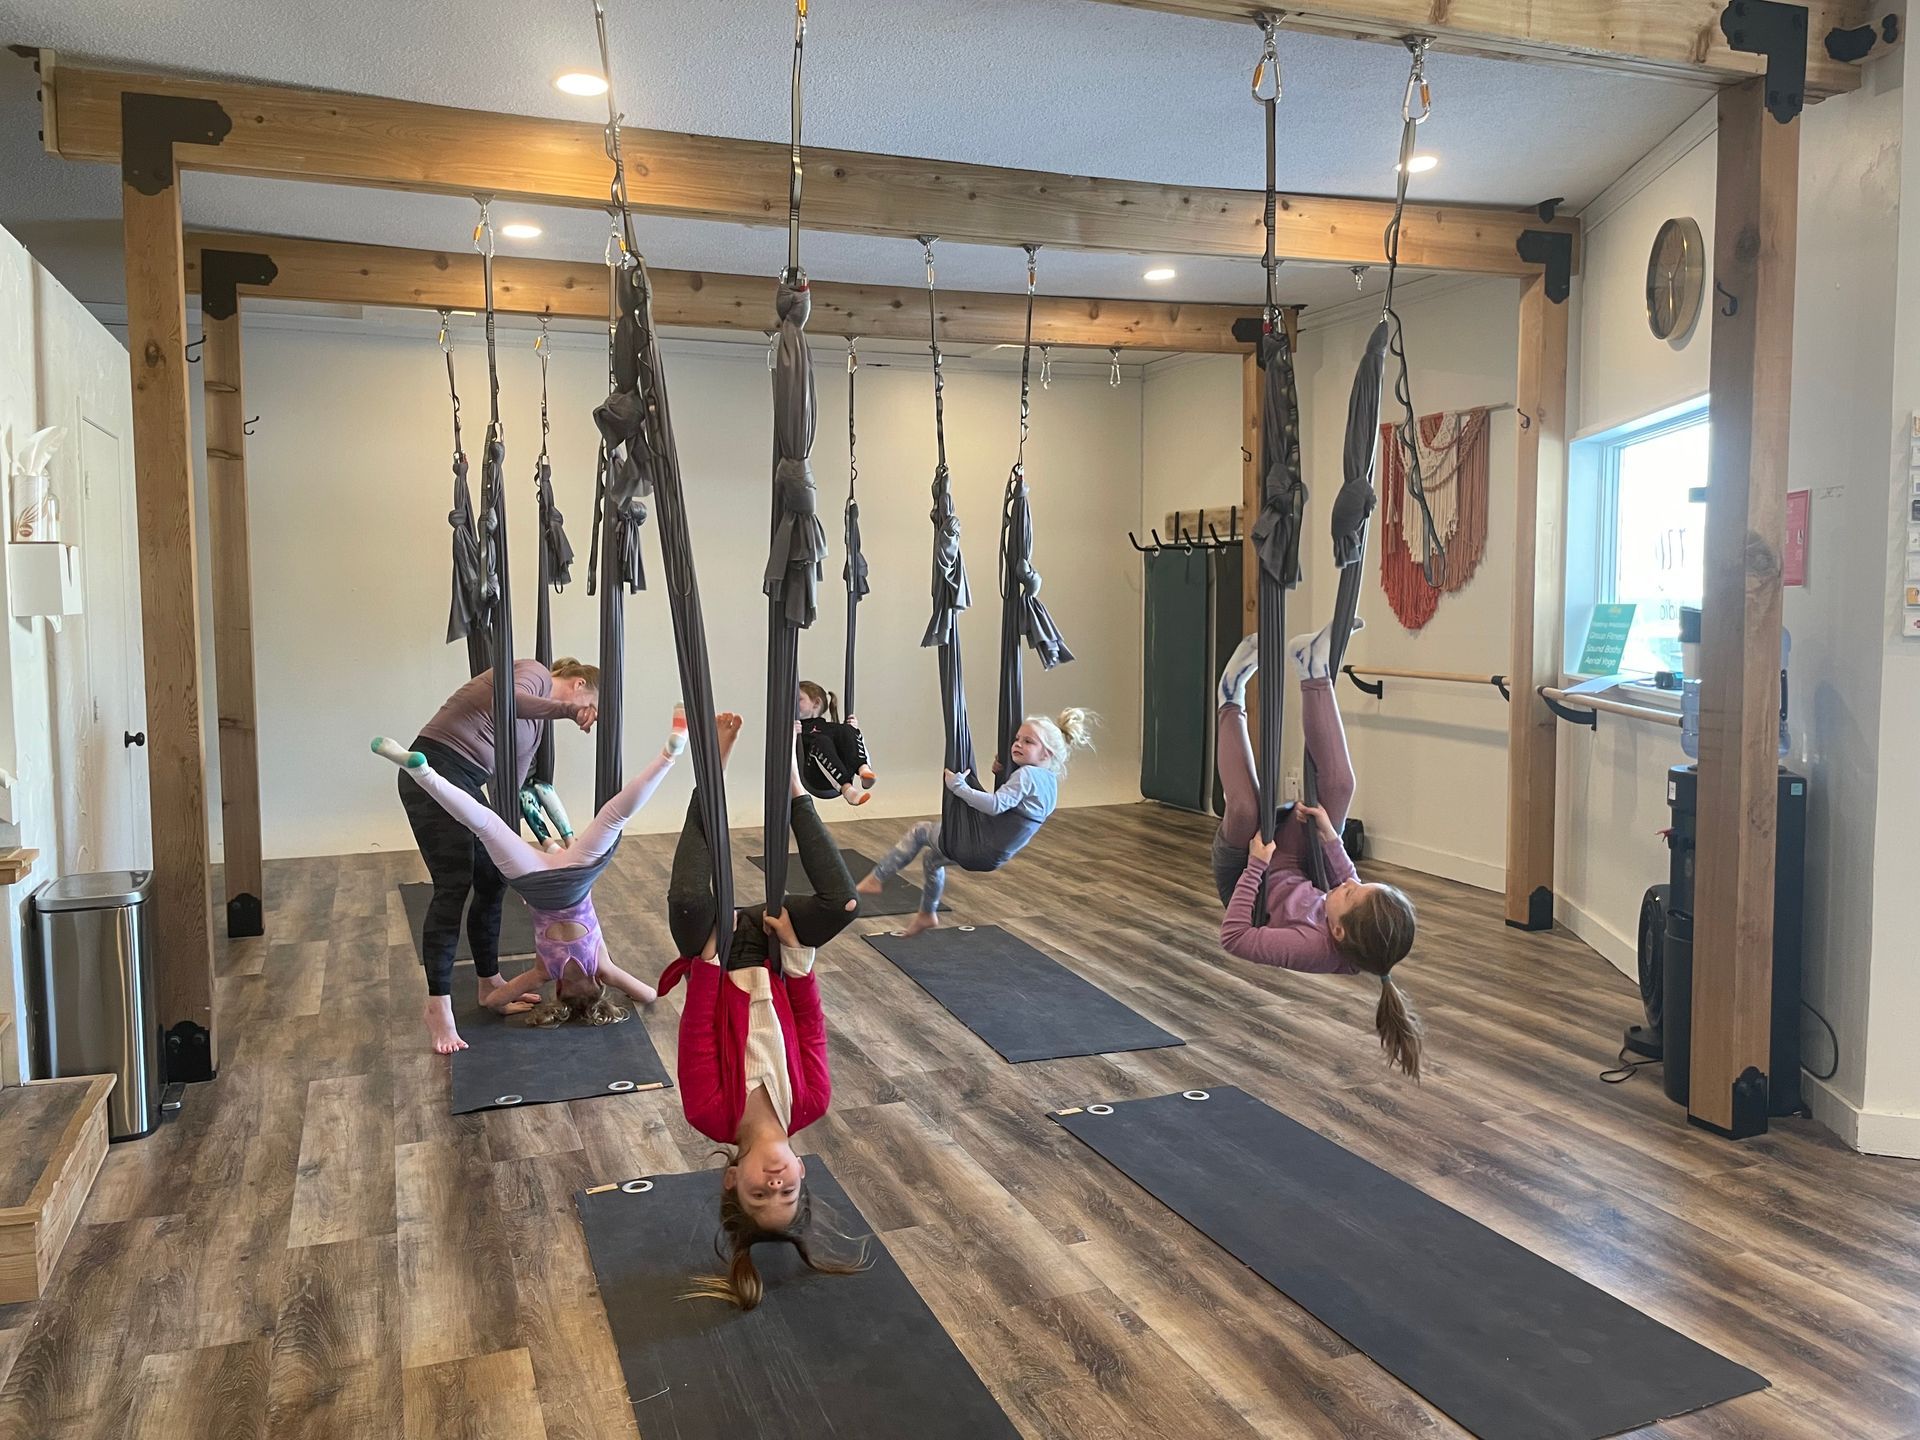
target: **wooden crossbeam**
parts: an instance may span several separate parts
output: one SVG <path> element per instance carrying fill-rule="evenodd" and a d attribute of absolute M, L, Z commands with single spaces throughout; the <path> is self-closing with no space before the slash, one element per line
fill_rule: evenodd
<path fill-rule="evenodd" d="M 1765 74 L 1764 58 L 1730 49 L 1718 22 L 1726 0 L 1434 0 L 1288 0 L 1279 6 L 1266 0 L 1099 0 L 1103 3 L 1205 18 L 1250 22 L 1283 10 L 1286 29 L 1395 42 L 1411 33 L 1433 37 L 1435 50 L 1524 60 L 1553 61 L 1618 72 L 1731 84 Z M 1869 0 L 1810 0 L 1806 85 L 1809 100 L 1858 88 L 1859 66 L 1830 59 L 1823 42 L 1830 29 L 1864 26 L 1873 17 Z"/>
<path fill-rule="evenodd" d="M 120 155 L 120 96 L 130 92 L 213 99 L 234 124 L 224 143 L 183 153 L 180 163 L 207 171 L 442 194 L 483 194 L 595 210 L 607 204 L 610 174 L 600 126 L 286 87 L 63 67 L 42 51 L 43 131 L 50 152 L 75 161 L 117 162 Z M 807 151 L 806 225 L 815 229 L 889 236 L 938 235 L 950 241 L 1171 255 L 1257 256 L 1264 250 L 1263 195 L 1254 191 L 1165 185 L 812 148 Z M 757 225 L 785 223 L 789 154 L 782 144 L 631 129 L 623 137 L 635 208 L 653 213 Z M 1532 211 L 1446 205 L 1408 205 L 1399 256 L 1408 267 L 1515 276 L 1534 273 L 1514 247 L 1528 228 L 1579 232 L 1571 217 L 1542 223 Z M 1348 264 L 1384 264 L 1384 232 L 1393 207 L 1382 201 L 1286 193 L 1278 206 L 1278 253 L 1287 259 Z"/>
<path fill-rule="evenodd" d="M 417 308 L 478 309 L 482 302 L 481 264 L 478 255 L 236 233 L 195 231 L 187 235 L 187 289 L 199 290 L 201 249 L 251 251 L 269 255 L 279 270 L 270 292 L 275 299 Z M 1035 343 L 1208 353 L 1237 353 L 1248 348 L 1232 336 L 1233 322 L 1257 315 L 1257 307 L 1076 298 L 1040 297 L 1035 305 Z M 664 325 L 763 332 L 772 327 L 773 278 L 654 269 L 654 319 Z M 604 321 L 607 313 L 607 271 L 602 263 L 499 257 L 495 261 L 495 308 L 504 312 Z M 923 339 L 926 333 L 925 292 L 918 288 L 815 282 L 810 332 L 896 339 Z M 1024 294 L 943 291 L 940 296 L 943 341 L 956 344 L 1019 344 L 1025 327 Z"/>

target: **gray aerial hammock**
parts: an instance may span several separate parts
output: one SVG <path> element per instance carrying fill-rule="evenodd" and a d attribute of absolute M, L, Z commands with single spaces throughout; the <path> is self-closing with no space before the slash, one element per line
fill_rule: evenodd
<path fill-rule="evenodd" d="M 438 342 L 445 358 L 451 403 L 453 438 L 452 467 L 452 506 L 447 517 L 452 531 L 452 592 L 446 643 L 466 639 L 471 677 L 488 669 L 489 639 L 482 616 L 484 583 L 469 480 L 469 463 L 464 447 L 461 424 L 461 404 L 457 388 L 449 312 L 441 309 Z"/>
<path fill-rule="evenodd" d="M 618 714 L 610 716 L 605 701 L 618 695 L 622 655 L 617 646 L 624 632 L 616 595 L 621 584 L 638 585 L 638 529 L 645 516 L 642 497 L 653 494 L 658 510 L 662 557 L 702 824 L 713 862 L 717 957 L 723 965 L 731 949 L 733 902 L 727 814 L 705 630 L 657 331 L 652 320 L 650 277 L 634 238 L 607 32 L 605 0 L 592 3 L 604 78 L 608 80 L 606 148 L 613 170 L 609 202 L 618 238 L 618 257 L 610 256 L 613 316 L 612 393 L 595 414 L 604 442 L 602 502 L 602 744 L 596 778 L 597 806 L 618 787 Z M 610 631 L 607 622 L 610 606 L 617 618 Z"/>
<path fill-rule="evenodd" d="M 484 321 L 488 366 L 490 413 L 483 456 L 478 524 L 483 615 L 490 638 L 489 665 L 492 676 L 492 712 L 495 740 L 490 803 L 502 820 L 517 831 L 521 816 L 514 728 L 516 710 L 510 581 L 507 543 L 503 429 L 500 415 L 496 323 L 493 286 L 494 233 L 490 216 L 490 197 L 479 197 L 480 215 L 474 231 L 474 244 L 482 258 Z"/>
<path fill-rule="evenodd" d="M 1252 96 L 1264 109 L 1266 143 L 1265 255 L 1266 296 L 1257 357 L 1263 376 L 1260 440 L 1260 508 L 1249 535 L 1258 561 L 1257 626 L 1260 674 L 1269 678 L 1284 674 L 1286 592 L 1300 580 L 1299 550 L 1306 491 L 1301 472 L 1299 407 L 1293 359 L 1277 296 L 1277 107 L 1282 91 L 1276 39 L 1277 19 L 1264 20 L 1264 47 L 1252 80 Z M 1280 806 L 1284 706 L 1278 703 L 1281 689 L 1270 681 L 1264 682 L 1257 749 L 1260 831 L 1265 842 L 1275 840 Z"/>
<path fill-rule="evenodd" d="M 548 444 L 549 438 L 548 371 L 550 353 L 549 316 L 543 312 L 535 348 L 541 367 L 541 449 L 535 466 L 534 481 L 540 540 L 535 645 L 535 660 L 549 669 L 553 662 L 551 595 L 561 592 L 570 581 L 574 554 L 553 492 Z M 552 721 L 542 722 L 530 779 L 538 785 L 551 786 L 554 775 L 554 754 Z"/>
<path fill-rule="evenodd" d="M 1024 638 L 1048 671 L 1073 658 L 1039 595 L 1041 581 L 1032 561 L 1034 534 L 1024 467 L 1024 448 L 1029 428 L 1033 306 L 1036 286 L 1036 247 L 1028 245 L 1027 317 L 1021 376 L 1020 445 L 1003 497 L 1000 561 L 1002 613 L 997 752 L 1001 780 L 1012 777 L 1011 745 L 1024 717 L 1024 689 L 1020 645 Z M 958 617 L 971 603 L 945 450 L 943 359 L 938 340 L 938 309 L 932 237 L 920 237 L 926 254 L 935 408 L 937 460 L 932 489 L 934 538 L 932 576 L 933 612 L 921 645 L 938 646 L 947 767 L 980 789 L 965 697 Z M 940 848 L 961 869 L 978 872 L 997 870 L 1033 837 L 1042 822 L 1013 809 L 994 816 L 981 813 L 943 789 Z"/>
<path fill-rule="evenodd" d="M 857 491 L 857 451 L 855 421 L 856 378 L 858 369 L 857 338 L 849 337 L 847 344 L 849 469 L 847 498 L 844 510 L 844 554 L 843 578 L 847 592 L 847 631 L 842 696 L 846 716 L 857 714 L 855 706 L 857 613 L 859 603 L 870 591 L 868 562 L 863 552 Z"/>
<path fill-rule="evenodd" d="M 768 911 L 777 913 L 784 908 L 791 800 L 790 790 L 797 700 L 798 631 L 811 627 L 817 612 L 817 591 L 827 550 L 825 533 L 817 514 L 818 497 L 809 457 L 816 429 L 818 397 L 805 332 L 811 304 L 810 286 L 800 262 L 802 71 L 808 0 L 796 0 L 790 99 L 791 142 L 787 264 L 778 281 L 775 299 L 777 319 L 772 369 L 773 441 L 771 532 L 763 590 L 768 599 L 767 720 L 763 805 L 765 898 Z"/>

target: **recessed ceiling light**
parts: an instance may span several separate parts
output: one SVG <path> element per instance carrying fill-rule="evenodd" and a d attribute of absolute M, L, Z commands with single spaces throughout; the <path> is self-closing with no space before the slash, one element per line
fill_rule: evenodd
<path fill-rule="evenodd" d="M 510 222 L 500 227 L 502 236 L 509 239 L 526 240 L 537 238 L 543 233 L 541 227 L 527 222 Z"/>
<path fill-rule="evenodd" d="M 565 94 L 582 97 L 593 97 L 604 95 L 609 87 L 607 80 L 600 74 L 582 71 L 568 71 L 556 76 L 552 83 L 556 89 Z"/>
<path fill-rule="evenodd" d="M 1429 154 L 1416 154 L 1409 159 L 1407 168 L 1409 174 L 1421 174 L 1432 170 L 1439 164 L 1436 156 Z M 1395 168 L 1397 172 L 1400 168 L 1397 163 Z"/>
<path fill-rule="evenodd" d="M 1166 266 L 1160 266 L 1145 270 L 1143 277 L 1145 281 L 1158 283 L 1169 281 L 1175 278 L 1176 272 L 1174 268 Z"/>

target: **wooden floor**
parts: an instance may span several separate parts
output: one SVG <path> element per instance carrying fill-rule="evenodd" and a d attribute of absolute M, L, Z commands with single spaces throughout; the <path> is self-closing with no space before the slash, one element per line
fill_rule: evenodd
<path fill-rule="evenodd" d="M 1417 1087 L 1385 1073 L 1369 1032 L 1371 984 L 1255 971 L 1218 955 L 1203 820 L 1145 806 L 1061 812 L 1018 864 L 998 877 L 956 876 L 949 899 L 961 918 L 1002 922 L 1190 1041 L 1179 1049 L 1009 1067 L 857 938 L 897 922 L 865 919 L 821 956 L 837 1104 L 802 1140 L 824 1156 L 1023 1433 L 1031 1437 L 1438 1437 L 1464 1432 L 1175 1219 L 1043 1117 L 1067 1104 L 1235 1083 L 1541 1254 L 1771 1378 L 1773 1388 L 1639 1433 L 1718 1440 L 1920 1436 L 1920 1165 L 1858 1157 L 1803 1120 L 1738 1146 L 1688 1128 L 1649 1075 L 1617 1088 L 1596 1081 L 1637 1009 L 1633 987 L 1573 939 L 1506 930 L 1496 895 L 1400 874 L 1422 910 L 1422 941 L 1405 981 L 1430 1022 L 1429 1078 Z M 385 854 L 270 865 L 268 939 L 233 943 L 221 957 L 222 1074 L 153 1138 L 113 1148 L 46 1299 L 0 1311 L 0 1438 L 124 1437 L 613 1437 L 637 1434 L 570 1197 L 583 1184 L 712 1163 L 670 1091 L 450 1118 L 444 1062 L 426 1051 L 416 1015 L 423 990 L 395 886 L 421 874 L 416 857 Z M 599 892 L 616 956 L 670 958 L 660 905 L 670 840 L 630 838 Z M 645 1020 L 663 1056 L 673 1057 L 676 995 Z M 843 842 L 876 854 L 898 823 L 843 826 Z M 743 883 L 752 836 L 735 835 Z"/>

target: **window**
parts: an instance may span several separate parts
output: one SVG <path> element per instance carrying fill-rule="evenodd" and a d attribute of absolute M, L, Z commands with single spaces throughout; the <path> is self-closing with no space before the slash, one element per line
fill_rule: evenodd
<path fill-rule="evenodd" d="M 1707 484 L 1710 427 L 1706 403 L 1696 402 L 1584 441 L 1598 510 L 1595 599 L 1602 603 L 1631 603 L 1636 607 L 1620 670 L 1642 674 L 1680 669 L 1679 615 L 1680 607 L 1701 605 L 1706 506 L 1691 496 Z M 1584 635 L 1568 637 L 1577 648 Z"/>

